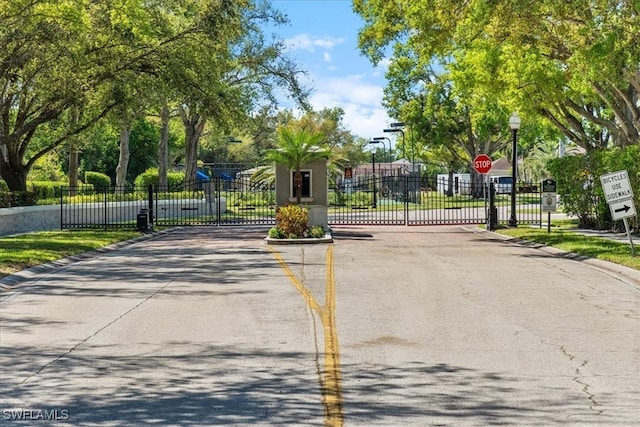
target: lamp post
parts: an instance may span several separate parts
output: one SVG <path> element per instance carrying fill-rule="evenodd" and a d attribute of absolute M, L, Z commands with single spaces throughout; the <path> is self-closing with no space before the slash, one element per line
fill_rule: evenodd
<path fill-rule="evenodd" d="M 402 135 L 402 146 L 403 158 L 407 159 L 406 158 L 406 154 L 405 137 L 404 131 L 400 128 L 398 127 L 390 127 L 392 128 L 387 128 L 383 130 L 383 132 L 388 133 L 395 133 L 400 132 Z"/>
<path fill-rule="evenodd" d="M 389 168 L 390 166 L 389 174 L 393 176 L 393 170 L 392 165 L 393 159 L 391 142 L 390 138 L 386 137 L 375 137 L 374 136 L 373 141 L 380 141 L 384 144 L 383 140 L 387 140 L 389 144 L 389 149 L 388 147 L 389 155 Z"/>
<path fill-rule="evenodd" d="M 377 190 L 376 185 L 375 164 L 375 155 L 377 148 L 376 144 L 377 140 L 371 149 L 372 156 L 373 174 L 373 199 L 372 208 L 377 208 Z"/>
<path fill-rule="evenodd" d="M 516 206 L 516 189 L 517 167 L 517 133 L 521 124 L 521 119 L 515 111 L 509 119 L 509 126 L 512 131 L 512 172 L 511 195 L 511 210 L 509 222 L 509 226 L 513 227 L 517 227 Z"/>

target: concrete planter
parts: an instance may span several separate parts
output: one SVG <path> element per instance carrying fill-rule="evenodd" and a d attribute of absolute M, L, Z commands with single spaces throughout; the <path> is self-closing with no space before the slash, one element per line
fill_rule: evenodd
<path fill-rule="evenodd" d="M 330 232 L 326 232 L 324 237 L 320 238 L 308 238 L 286 239 L 277 239 L 269 237 L 265 237 L 265 242 L 270 245 L 287 245 L 304 244 L 333 243 L 333 239 Z"/>

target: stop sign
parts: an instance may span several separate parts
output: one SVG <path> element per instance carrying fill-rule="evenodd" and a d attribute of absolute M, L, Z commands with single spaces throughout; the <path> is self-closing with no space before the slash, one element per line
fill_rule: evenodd
<path fill-rule="evenodd" d="M 476 172 L 480 174 L 485 174 L 489 172 L 492 166 L 492 160 L 488 155 L 484 154 L 480 154 L 476 156 L 473 162 L 473 166 Z"/>

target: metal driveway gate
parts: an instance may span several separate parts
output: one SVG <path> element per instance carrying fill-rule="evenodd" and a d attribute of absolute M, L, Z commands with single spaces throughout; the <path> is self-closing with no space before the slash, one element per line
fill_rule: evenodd
<path fill-rule="evenodd" d="M 230 179 L 217 177 L 187 182 L 165 188 L 109 187 L 95 189 L 90 186 L 74 188 L 63 186 L 60 197 L 62 229 L 79 228 L 117 229 L 138 228 L 140 215 L 148 214 L 148 221 L 158 226 L 235 225 L 275 225 L 275 189 L 272 184 L 254 182 L 247 177 Z M 328 221 L 330 225 L 407 225 L 476 224 L 486 223 L 488 210 L 483 185 L 476 187 L 468 183 L 455 181 L 435 182 L 429 187 L 416 175 L 402 175 L 360 179 L 348 185 L 332 186 L 329 191 Z M 516 207 L 519 224 L 542 223 L 541 204 L 537 186 L 518 184 Z M 497 224 L 507 224 L 510 213 L 510 194 L 497 194 L 496 199 Z"/>
<path fill-rule="evenodd" d="M 254 225 L 258 224 L 269 225 L 275 224 L 275 189 L 267 184 L 255 184 L 248 178 L 242 178 L 226 179 L 217 177 L 206 181 L 186 182 L 184 188 L 171 191 L 155 191 L 155 224 L 161 226 L 204 225 Z"/>
<path fill-rule="evenodd" d="M 204 180 L 200 179 L 172 185 L 165 189 L 150 187 L 141 188 L 136 186 L 94 188 L 90 186 L 84 187 L 62 187 L 60 196 L 61 216 L 61 229 L 91 228 L 96 229 L 123 229 L 139 227 L 139 215 L 146 214 L 150 223 L 159 226 L 232 225 L 258 224 L 271 225 L 275 224 L 275 191 L 273 187 L 263 183 L 258 186 L 248 178 L 227 179 L 218 177 Z"/>
<path fill-rule="evenodd" d="M 487 207 L 483 195 L 483 188 L 474 188 L 470 183 L 454 181 L 450 186 L 440 182 L 434 182 L 434 187 L 425 186 L 423 180 L 417 175 L 388 176 L 360 179 L 354 184 L 347 186 L 336 186 L 330 190 L 329 223 L 336 225 L 342 224 L 383 225 L 428 225 L 451 224 L 476 224 L 486 222 Z"/>

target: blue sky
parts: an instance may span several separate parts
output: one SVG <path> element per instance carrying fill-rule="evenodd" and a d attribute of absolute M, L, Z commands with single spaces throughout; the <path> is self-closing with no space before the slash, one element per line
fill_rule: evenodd
<path fill-rule="evenodd" d="M 309 73 L 305 85 L 313 90 L 309 101 L 316 111 L 326 107 L 340 107 L 345 111 L 344 124 L 355 135 L 367 138 L 378 136 L 385 136 L 382 131 L 392 120 L 387 115 L 381 104 L 385 84 L 386 60 L 376 67 L 360 54 L 357 45 L 358 32 L 363 23 L 359 17 L 353 13 L 351 0 L 272 0 L 273 6 L 286 14 L 290 21 L 289 25 L 277 28 L 274 32 L 285 40 L 291 56 Z"/>

